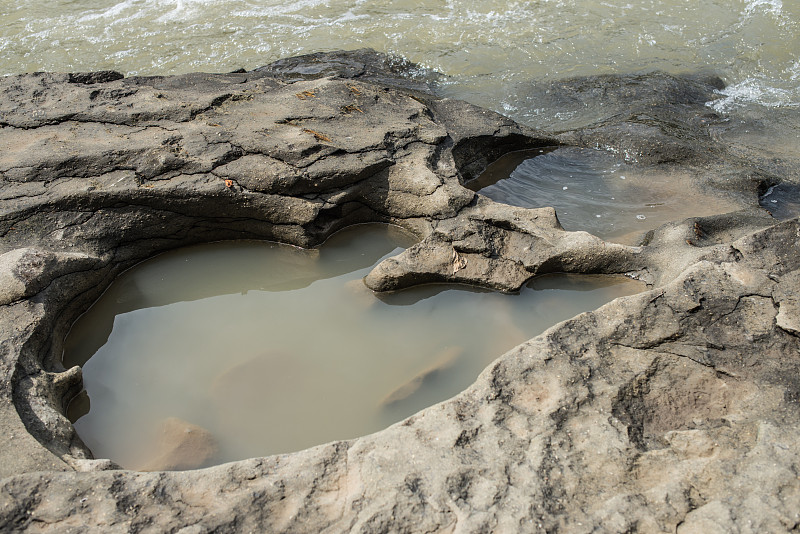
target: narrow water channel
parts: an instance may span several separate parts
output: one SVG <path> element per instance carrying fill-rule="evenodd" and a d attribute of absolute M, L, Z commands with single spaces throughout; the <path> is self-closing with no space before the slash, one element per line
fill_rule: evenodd
<path fill-rule="evenodd" d="M 98 457 L 110 458 L 128 468 L 183 468 L 297 450 L 337 439 L 351 438 L 374 432 L 461 391 L 496 357 L 560 321 L 641 289 L 642 285 L 622 277 L 554 276 L 539 278 L 515 296 L 454 286 L 427 286 L 378 297 L 360 281 L 373 265 L 413 243 L 413 237 L 393 226 L 367 225 L 350 228 L 333 236 L 317 251 L 264 242 L 225 242 L 187 248 L 163 254 L 124 273 L 73 328 L 65 343 L 64 365 L 83 365 L 85 392 L 73 401 L 69 411 L 79 435 Z M 192 456 L 182 464 L 174 458 L 177 453 Z"/>

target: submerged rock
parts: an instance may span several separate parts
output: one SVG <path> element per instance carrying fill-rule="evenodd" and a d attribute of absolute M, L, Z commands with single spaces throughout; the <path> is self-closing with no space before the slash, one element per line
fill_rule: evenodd
<path fill-rule="evenodd" d="M 168 470 L 172 471 L 194 469 L 205 466 L 214 458 L 218 451 L 218 447 L 214 437 L 207 429 L 175 417 L 171 417 L 164 420 L 159 427 L 157 448 L 154 453 L 149 454 L 150 458 L 137 468 L 142 471 L 161 471 Z"/>
<path fill-rule="evenodd" d="M 266 410 L 278 409 L 288 390 L 305 390 L 311 388 L 302 381 L 308 370 L 308 362 L 298 355 L 279 351 L 270 350 L 249 358 L 230 367 L 214 378 L 211 384 L 211 393 L 219 405 L 231 407 L 226 412 L 236 414 L 235 407 L 264 402 L 265 397 L 274 400 L 263 408 Z"/>
<path fill-rule="evenodd" d="M 718 121 L 702 103 L 717 83 L 664 75 L 594 78 L 562 82 L 566 96 L 551 105 L 579 109 L 607 96 L 632 112 L 593 117 L 569 131 L 547 135 L 466 103 L 438 98 L 418 80 L 400 83 L 414 69 L 365 51 L 289 59 L 254 72 L 139 78 L 39 73 L 0 79 L 0 280 L 0 514 L 0 531 L 89 529 L 112 531 L 434 532 L 439 531 L 700 532 L 712 527 L 745 532 L 796 530 L 799 520 L 800 341 L 796 317 L 800 258 L 800 219 L 777 221 L 759 206 L 759 195 L 782 180 L 779 166 L 754 168 L 710 134 L 704 121 Z M 288 454 L 181 472 L 133 473 L 92 457 L 62 413 L 71 396 L 81 389 L 80 369 L 65 370 L 60 362 L 61 344 L 70 325 L 122 270 L 163 250 L 198 242 L 238 238 L 273 239 L 300 246 L 316 245 L 340 227 L 361 222 L 392 222 L 418 235 L 420 242 L 377 266 L 364 280 L 371 289 L 385 292 L 427 282 L 461 282 L 514 292 L 533 276 L 549 272 L 624 273 L 650 282 L 652 289 L 566 321 L 499 357 L 466 391 L 376 434 Z M 681 178 L 729 196 L 741 211 L 665 223 L 636 247 L 607 243 L 585 232 L 564 232 L 552 208 L 527 209 L 498 204 L 463 187 L 489 162 L 510 151 L 561 143 L 632 153 L 631 163 L 682 169 Z M 201 456 L 212 454 L 211 437 L 176 423 L 161 467 L 189 465 L 179 454 L 187 443 Z"/>
<path fill-rule="evenodd" d="M 395 389 L 380 401 L 381 408 L 390 408 L 415 394 L 423 385 L 432 380 L 439 374 L 452 367 L 456 362 L 463 351 L 463 347 L 448 347 L 435 356 L 431 364 L 412 378 Z"/>

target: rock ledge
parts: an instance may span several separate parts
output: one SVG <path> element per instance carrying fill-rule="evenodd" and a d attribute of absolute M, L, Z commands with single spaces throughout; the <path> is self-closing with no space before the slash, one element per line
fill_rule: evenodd
<path fill-rule="evenodd" d="M 610 98 L 618 112 L 566 132 L 539 132 L 467 103 L 437 97 L 430 77 L 413 66 L 365 50 L 293 58 L 250 72 L 128 79 L 114 72 L 71 74 L 40 73 L 2 78 L 0 87 L 0 477 L 0 531 L 208 532 L 227 531 L 314 532 L 786 532 L 800 530 L 800 322 L 800 218 L 777 221 L 758 207 L 758 194 L 787 178 L 751 167 L 713 134 L 725 123 L 702 105 L 718 81 L 662 75 L 565 81 L 548 94 L 553 106 L 576 106 L 591 98 Z M 314 247 L 339 228 L 363 222 L 394 223 L 415 232 L 420 243 L 378 265 L 364 282 L 378 292 L 429 282 L 460 282 L 513 292 L 538 273 L 624 273 L 647 281 L 652 289 L 566 321 L 500 357 L 463 393 L 376 434 L 294 453 L 181 472 L 131 472 L 92 457 L 63 414 L 66 402 L 82 388 L 80 368 L 64 369 L 60 362 L 61 343 L 70 325 L 124 269 L 159 252 L 184 245 L 223 239 L 258 238 Z M 584 232 L 564 232 L 552 208 L 522 209 L 496 203 L 463 187 L 490 162 L 511 151 L 562 144 L 600 148 L 626 155 L 632 162 L 683 170 L 694 182 L 731 196 L 742 211 L 675 222 L 652 231 L 637 247 L 609 243 Z"/>

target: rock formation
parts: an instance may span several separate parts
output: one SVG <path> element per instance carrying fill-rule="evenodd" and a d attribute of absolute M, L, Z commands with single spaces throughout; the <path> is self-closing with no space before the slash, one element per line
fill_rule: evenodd
<path fill-rule="evenodd" d="M 778 172 L 792 165 L 753 165 L 725 140 L 726 122 L 703 105 L 719 81 L 661 75 L 565 80 L 543 92 L 544 105 L 580 108 L 606 98 L 608 111 L 562 132 L 538 132 L 484 109 L 435 95 L 435 80 L 411 66 L 368 51 L 295 57 L 251 72 L 134 78 L 114 73 L 13 75 L 0 80 L 0 476 L 0 531 L 204 532 L 221 531 L 320 532 L 774 532 L 800 529 L 800 368 L 800 219 L 775 220 L 759 206 L 759 194 L 794 177 Z M 374 291 L 396 290 L 426 282 L 462 282 L 512 292 L 538 273 L 624 273 L 647 281 L 652 289 L 566 321 L 501 356 L 463 393 L 376 434 L 293 453 L 182 472 L 130 472 L 90 455 L 63 414 L 66 402 L 81 389 L 81 371 L 60 365 L 61 346 L 69 326 L 122 270 L 165 249 L 219 239 L 258 238 L 312 247 L 343 226 L 363 222 L 393 222 L 417 234 L 419 243 L 378 265 L 364 281 Z M 489 163 L 509 151 L 561 144 L 606 149 L 643 165 L 660 165 L 736 201 L 741 211 L 674 222 L 652 231 L 637 247 L 608 243 L 584 232 L 565 232 L 552 208 L 524 209 L 498 204 L 464 187 Z"/>

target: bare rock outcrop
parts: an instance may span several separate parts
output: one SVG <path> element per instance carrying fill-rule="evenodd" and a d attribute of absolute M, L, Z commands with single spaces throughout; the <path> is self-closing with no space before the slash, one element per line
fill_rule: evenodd
<path fill-rule="evenodd" d="M 0 531 L 302 532 L 788 532 L 800 529 L 800 326 L 797 319 L 800 272 L 800 218 L 778 221 L 759 207 L 759 194 L 788 178 L 763 165 L 755 168 L 709 133 L 719 119 L 701 104 L 717 82 L 660 75 L 564 82 L 562 100 L 575 107 L 590 98 L 633 99 L 648 110 L 602 117 L 567 132 L 542 133 L 467 103 L 439 98 L 426 72 L 367 50 L 288 59 L 252 72 L 127 79 L 116 73 L 19 75 L 0 79 L 0 416 Z M 244 238 L 272 239 L 305 247 L 316 245 L 341 227 L 362 222 L 395 223 L 417 234 L 419 243 L 378 265 L 364 280 L 373 291 L 397 290 L 425 282 L 459 282 L 513 292 L 535 275 L 551 272 L 622 273 L 648 281 L 651 289 L 564 322 L 501 356 L 464 392 L 373 435 L 287 454 L 189 471 L 131 472 L 91 455 L 63 414 L 65 405 L 81 388 L 80 368 L 64 369 L 59 359 L 67 328 L 124 269 L 161 251 L 204 241 Z M 606 242 L 585 232 L 564 232 L 553 208 L 525 209 L 498 204 L 465 187 L 490 162 L 510 151 L 563 144 L 627 151 L 631 161 L 692 170 L 680 175 L 732 197 L 741 211 L 671 222 L 653 231 L 635 247 Z M 663 95 L 684 95 L 672 104 Z"/>

